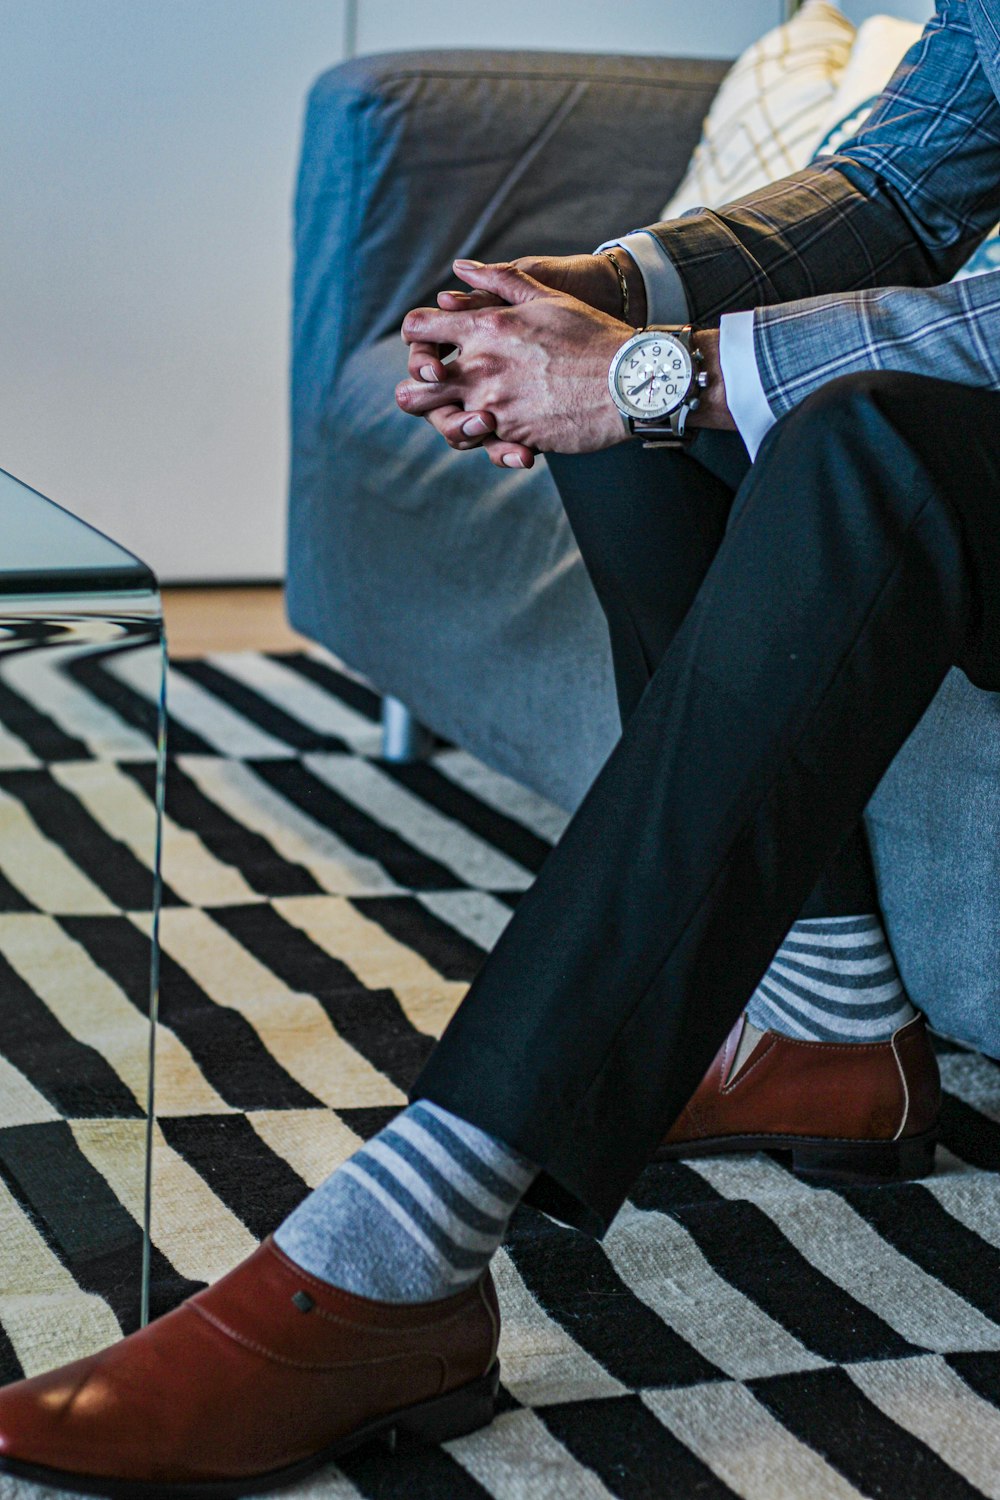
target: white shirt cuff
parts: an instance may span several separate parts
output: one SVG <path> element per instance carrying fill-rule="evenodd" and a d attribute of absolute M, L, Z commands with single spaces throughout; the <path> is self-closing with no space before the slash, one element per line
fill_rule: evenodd
<path fill-rule="evenodd" d="M 648 324 L 664 324 L 683 325 L 689 321 L 687 298 L 681 279 L 670 257 L 655 234 L 647 230 L 638 230 L 618 239 L 608 241 L 598 247 L 595 253 L 618 246 L 624 248 L 632 257 L 639 269 L 644 282 L 647 308 L 646 320 Z"/>
<path fill-rule="evenodd" d="M 755 460 L 759 447 L 776 419 L 767 401 L 757 365 L 754 346 L 754 314 L 752 310 L 723 315 L 720 321 L 720 360 L 729 410 L 746 445 L 751 461 Z"/>

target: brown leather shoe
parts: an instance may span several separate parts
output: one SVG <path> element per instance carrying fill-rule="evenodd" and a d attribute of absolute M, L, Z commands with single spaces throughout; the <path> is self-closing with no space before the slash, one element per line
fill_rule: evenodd
<path fill-rule="evenodd" d="M 939 1071 L 922 1016 L 917 1016 L 886 1042 L 843 1044 L 797 1040 L 769 1031 L 764 1033 L 735 1076 L 731 1076 L 746 1021 L 742 1016 L 727 1038 L 697 1090 L 655 1155 L 658 1160 L 770 1149 L 791 1150 L 793 1170 L 802 1177 L 839 1183 L 899 1181 L 932 1174 L 941 1096 Z"/>
<path fill-rule="evenodd" d="M 390 1443 L 440 1442 L 475 1430 L 491 1420 L 499 1376 L 496 1354 L 500 1316 L 489 1272 L 472 1289 L 434 1303 L 407 1307 L 369 1300 L 331 1288 L 301 1271 L 270 1240 L 227 1276 L 140 1332 L 99 1354 L 0 1390 L 0 1470 L 88 1494 L 116 1497 L 175 1496 L 196 1500 L 247 1494 L 295 1479 L 374 1437 Z"/>

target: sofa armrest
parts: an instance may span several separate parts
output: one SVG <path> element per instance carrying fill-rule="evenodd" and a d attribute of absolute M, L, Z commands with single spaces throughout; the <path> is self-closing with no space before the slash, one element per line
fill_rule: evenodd
<path fill-rule="evenodd" d="M 321 417 L 341 363 L 353 349 L 397 327 L 407 309 L 427 302 L 451 278 L 450 263 L 457 254 L 491 261 L 528 253 L 560 254 L 589 249 L 602 240 L 654 219 L 686 168 L 705 113 L 727 64 L 686 59 L 513 52 L 439 51 L 377 55 L 352 61 L 324 74 L 311 91 L 307 109 L 296 200 L 296 261 L 293 334 L 293 400 L 296 423 Z"/>

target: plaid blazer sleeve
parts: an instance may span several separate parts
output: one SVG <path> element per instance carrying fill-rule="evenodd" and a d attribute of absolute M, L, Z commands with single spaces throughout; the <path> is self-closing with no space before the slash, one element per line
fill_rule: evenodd
<path fill-rule="evenodd" d="M 832 298 L 812 298 L 757 311 L 754 323 L 754 348 L 766 400 L 777 417 L 784 414 L 815 389 L 838 376 L 873 369 L 887 369 L 930 375 L 964 384 L 1000 389 L 1000 270 L 940 286 L 918 290 L 891 288 L 861 291 Z"/>
<path fill-rule="evenodd" d="M 693 321 L 714 322 L 723 313 L 873 287 L 923 288 L 945 280 L 960 266 L 1000 214 L 1000 106 L 981 64 L 964 0 L 938 0 L 935 16 L 903 61 L 863 128 L 835 155 L 714 212 L 703 209 L 668 223 L 649 226 L 668 252 L 682 279 Z M 768 343 L 777 360 L 781 337 L 776 332 Z"/>

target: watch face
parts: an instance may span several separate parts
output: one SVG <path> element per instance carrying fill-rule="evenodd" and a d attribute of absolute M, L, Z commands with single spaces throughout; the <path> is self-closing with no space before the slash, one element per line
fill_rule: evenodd
<path fill-rule="evenodd" d="M 692 373 L 691 356 L 683 344 L 671 335 L 652 332 L 639 335 L 623 347 L 612 370 L 611 388 L 617 404 L 626 414 L 635 418 L 662 418 L 679 406 L 690 388 Z"/>

